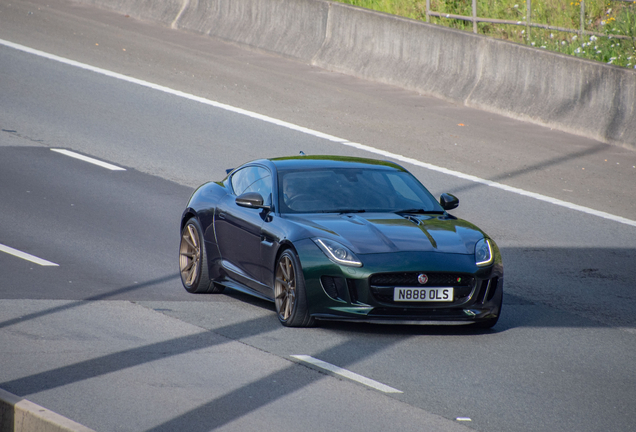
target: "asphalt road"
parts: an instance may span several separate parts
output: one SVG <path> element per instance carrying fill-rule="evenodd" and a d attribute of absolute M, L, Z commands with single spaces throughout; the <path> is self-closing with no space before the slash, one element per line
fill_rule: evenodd
<path fill-rule="evenodd" d="M 270 304 L 229 291 L 222 295 L 189 295 L 181 288 L 177 273 L 178 221 L 183 206 L 198 183 L 222 178 L 226 169 L 253 158 L 307 153 L 382 156 L 273 123 L 0 45 L 0 243 L 58 265 L 43 266 L 0 251 L 0 387 L 99 431 L 330 430 L 628 431 L 635 430 L 633 402 L 636 398 L 636 294 L 632 270 L 636 261 L 636 226 L 427 169 L 420 164 L 404 163 L 434 193 L 457 193 L 462 203 L 454 214 L 477 224 L 496 239 L 502 251 L 506 273 L 503 316 L 493 331 L 479 332 L 453 327 L 374 326 L 331 323 L 305 330 L 281 328 Z M 48 2 L 16 1 L 0 4 L 0 39 L 255 112 L 395 154 L 636 221 L 635 153 L 391 88 L 357 80 L 194 35 L 174 31 L 57 0 Z M 397 389 L 402 393 L 385 393 L 302 364 L 291 355 L 309 355 Z M 55 152 L 51 148 L 71 150 L 126 169 L 114 171 Z"/>

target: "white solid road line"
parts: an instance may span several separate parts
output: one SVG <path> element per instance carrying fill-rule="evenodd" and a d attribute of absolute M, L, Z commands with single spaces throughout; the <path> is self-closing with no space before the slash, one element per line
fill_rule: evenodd
<path fill-rule="evenodd" d="M 404 393 L 401 391 L 386 385 L 360 375 L 350 371 L 331 364 L 312 357 L 307 355 L 291 355 L 291 357 L 318 367 L 338 375 L 365 385 L 385 393 Z"/>
<path fill-rule="evenodd" d="M 0 244 L 0 251 L 34 263 L 43 266 L 59 266 L 58 264 L 51 262 L 18 250 L 2 244 Z"/>
<path fill-rule="evenodd" d="M 419 161 L 415 159 L 385 151 L 361 144 L 348 142 L 342 144 L 349 146 L 387 157 L 403 162 L 466 180 L 492 187 L 556 205 L 577 211 L 607 219 L 624 224 L 636 227 L 636 221 L 589 208 L 518 188 L 495 182 L 467 174 Z"/>
<path fill-rule="evenodd" d="M 108 163 L 86 156 L 68 150 L 62 149 L 57 149 L 51 148 L 51 152 L 52 151 L 74 158 L 96 165 L 100 166 L 107 169 L 115 171 L 125 171 L 125 168 L 119 167 L 112 164 Z"/>
<path fill-rule="evenodd" d="M 636 221 L 608 213 L 596 210 L 557 199 L 540 194 L 509 186 L 477 177 L 430 164 L 397 154 L 354 142 L 263 115 L 224 104 L 183 92 L 107 70 L 88 65 L 7 41 L 0 39 L 0 44 L 21 51 L 104 75 L 110 77 L 149 88 L 239 114 L 327 140 L 393 159 L 438 172 L 503 190 L 556 205 L 623 224 L 636 227 Z"/>

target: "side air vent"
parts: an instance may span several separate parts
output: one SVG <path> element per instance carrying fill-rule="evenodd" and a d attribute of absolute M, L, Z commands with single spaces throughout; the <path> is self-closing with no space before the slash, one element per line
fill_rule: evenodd
<path fill-rule="evenodd" d="M 498 285 L 498 277 L 496 277 L 490 280 L 490 282 L 488 292 L 486 298 L 487 301 L 491 301 L 494 296 Z"/>
<path fill-rule="evenodd" d="M 349 292 L 351 303 L 357 303 L 358 301 L 358 295 L 357 288 L 354 281 L 350 279 L 347 279 L 347 284 Z"/>
<path fill-rule="evenodd" d="M 347 292 L 350 291 L 348 284 L 346 279 L 337 277 L 326 276 L 322 276 L 320 280 L 321 280 L 321 284 L 326 294 L 330 297 L 336 300 L 346 301 L 347 297 Z"/>
<path fill-rule="evenodd" d="M 487 294 L 490 280 L 487 279 L 482 281 L 479 284 L 479 289 L 476 294 L 475 302 L 477 303 L 481 303 L 483 304 L 485 300 L 485 297 Z"/>

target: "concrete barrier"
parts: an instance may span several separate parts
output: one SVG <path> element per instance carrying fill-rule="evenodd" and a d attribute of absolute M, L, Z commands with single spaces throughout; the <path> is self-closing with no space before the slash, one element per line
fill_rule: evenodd
<path fill-rule="evenodd" d="M 0 389 L 0 432 L 95 432 L 95 431 L 70 420 L 29 401 Z"/>
<path fill-rule="evenodd" d="M 75 0 L 122 12 L 140 19 L 153 20 L 180 29 L 197 32 L 309 62 L 322 68 L 394 85 L 443 98 L 470 106 L 636 150 L 636 71 L 576 58 L 526 46 L 323 0 Z"/>
<path fill-rule="evenodd" d="M 159 22 L 170 26 L 180 15 L 185 7 L 189 4 L 189 0 L 75 0 L 80 3 L 90 4 L 101 8 L 113 10 L 132 17 L 139 19 Z"/>
<path fill-rule="evenodd" d="M 291 0 L 201 0 L 192 2 L 175 24 L 176 27 L 209 35 L 299 59 L 308 60 L 320 49 L 325 35 L 329 8 L 327 3 L 321 1 Z"/>

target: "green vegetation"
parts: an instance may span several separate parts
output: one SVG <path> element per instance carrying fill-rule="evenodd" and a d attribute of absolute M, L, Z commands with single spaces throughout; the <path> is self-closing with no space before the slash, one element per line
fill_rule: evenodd
<path fill-rule="evenodd" d="M 570 55 L 624 67 L 636 69 L 636 1 L 604 0 L 585 0 L 584 35 L 580 34 L 532 27 L 528 38 L 526 25 L 478 23 L 478 30 L 480 34 L 526 44 Z M 531 0 L 531 22 L 555 27 L 579 30 L 581 26 L 580 20 L 581 6 L 578 0 Z M 337 0 L 344 3 L 419 20 L 426 21 L 426 0 Z M 526 24 L 526 0 L 477 0 L 477 17 L 516 21 Z M 432 12 L 469 16 L 472 16 L 472 0 L 430 0 Z M 467 31 L 472 31 L 473 22 L 432 16 L 429 22 Z M 627 39 L 617 38 L 617 35 L 627 36 Z"/>

